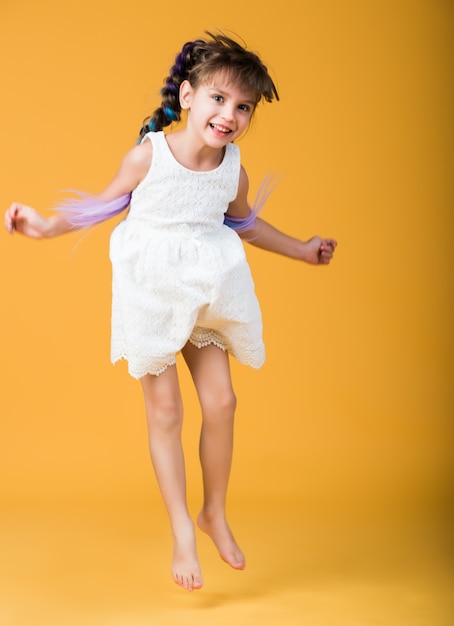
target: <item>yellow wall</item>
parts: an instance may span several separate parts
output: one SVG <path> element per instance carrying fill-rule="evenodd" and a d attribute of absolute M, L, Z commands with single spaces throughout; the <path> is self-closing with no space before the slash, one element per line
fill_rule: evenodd
<path fill-rule="evenodd" d="M 328 268 L 312 268 L 250 248 L 248 252 L 263 310 L 268 361 L 260 372 L 232 364 L 239 403 L 232 494 L 297 494 L 313 507 L 409 513 L 438 513 L 448 505 L 450 467 L 452 349 L 451 214 L 452 122 L 449 55 L 452 51 L 453 4 L 439 0 L 336 1 L 285 0 L 269 10 L 258 0 L 191 9 L 186 1 L 163 4 L 134 0 L 125 3 L 47 0 L 2 0 L 0 7 L 0 75 L 1 197 L 4 210 L 14 199 L 46 210 L 69 186 L 97 192 L 111 179 L 124 152 L 133 144 L 143 117 L 155 106 L 161 82 L 182 43 L 212 28 L 236 32 L 261 54 L 276 79 L 282 101 L 261 107 L 251 131 L 240 144 L 253 191 L 267 170 L 284 174 L 263 215 L 280 228 L 304 238 L 317 233 L 340 240 L 334 264 Z M 149 464 L 140 385 L 128 377 L 123 363 L 113 368 L 109 361 L 110 279 L 108 240 L 112 224 L 104 224 L 82 240 L 79 234 L 41 243 L 0 233 L 1 294 L 0 496 L 3 502 L 92 498 L 148 498 L 156 489 Z M 182 382 L 187 403 L 186 439 L 191 498 L 200 493 L 196 446 L 199 416 L 193 390 L 183 369 Z"/>

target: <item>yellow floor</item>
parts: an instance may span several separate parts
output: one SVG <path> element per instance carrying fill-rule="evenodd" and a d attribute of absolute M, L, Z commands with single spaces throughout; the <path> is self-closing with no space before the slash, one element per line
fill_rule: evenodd
<path fill-rule="evenodd" d="M 332 513 L 312 515 L 297 500 L 283 499 L 231 504 L 231 522 L 248 559 L 246 572 L 233 571 L 219 559 L 208 538 L 199 536 L 199 549 L 205 581 L 204 590 L 192 593 L 182 591 L 172 582 L 169 572 L 170 546 L 166 520 L 159 502 L 140 505 L 115 504 L 2 507 L 0 526 L 0 626 L 176 626 L 193 624 L 215 626 L 295 625 L 316 626 L 448 626 L 454 625 L 453 582 L 444 544 L 448 529 L 424 522 L 354 519 Z"/>

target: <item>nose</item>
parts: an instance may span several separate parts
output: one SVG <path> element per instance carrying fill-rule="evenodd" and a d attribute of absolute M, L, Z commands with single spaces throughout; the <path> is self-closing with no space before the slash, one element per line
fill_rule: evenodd
<path fill-rule="evenodd" d="M 235 108 L 232 106 L 225 106 L 222 112 L 222 116 L 225 121 L 233 121 L 235 118 Z"/>

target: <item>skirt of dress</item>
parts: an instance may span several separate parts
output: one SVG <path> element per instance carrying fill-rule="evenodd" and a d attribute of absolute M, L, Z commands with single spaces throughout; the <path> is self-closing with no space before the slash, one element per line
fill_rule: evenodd
<path fill-rule="evenodd" d="M 158 375 L 175 362 L 177 354 L 189 340 L 200 348 L 211 343 L 229 351 L 240 362 L 258 369 L 263 364 L 265 356 L 262 335 L 261 313 L 242 242 L 235 232 L 223 225 L 215 231 L 197 232 L 196 228 L 185 225 L 171 231 L 161 228 L 154 229 L 142 221 L 126 219 L 115 228 L 111 236 L 110 257 L 112 264 L 112 318 L 111 359 L 113 363 L 126 358 L 130 375 L 138 379 L 148 374 Z"/>

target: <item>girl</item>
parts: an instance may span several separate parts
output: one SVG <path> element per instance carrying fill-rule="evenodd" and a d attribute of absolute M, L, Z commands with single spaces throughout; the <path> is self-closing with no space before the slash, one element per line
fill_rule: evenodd
<path fill-rule="evenodd" d="M 141 382 L 145 400 L 151 458 L 170 522 L 174 543 L 172 574 L 175 582 L 190 591 L 203 585 L 196 549 L 195 529 L 187 508 L 184 459 L 181 441 L 183 410 L 176 367 L 176 354 L 181 352 L 193 378 L 204 418 L 200 438 L 200 458 L 203 474 L 204 502 L 197 520 L 198 527 L 210 536 L 222 557 L 231 567 L 242 570 L 246 561 L 226 521 L 225 506 L 232 457 L 235 399 L 229 368 L 229 352 L 242 363 L 258 368 L 264 363 L 261 316 L 241 238 L 250 240 L 253 245 L 313 264 L 329 264 L 337 244 L 334 240 L 314 237 L 305 242 L 286 235 L 256 216 L 268 193 L 251 209 L 247 202 L 248 182 L 235 141 L 247 130 L 258 102 L 278 99 L 276 88 L 260 58 L 227 36 L 207 33 L 209 37 L 186 43 L 178 55 L 161 91 L 162 105 L 143 123 L 138 144 L 126 154 L 115 177 L 102 193 L 68 203 L 47 219 L 28 206 L 15 203 L 6 211 L 5 228 L 36 238 L 52 237 L 97 223 L 129 206 L 128 214 L 112 232 L 110 251 L 113 273 L 111 362 L 126 358 L 130 374 Z M 185 110 L 187 123 L 181 129 L 165 134 L 162 129 L 178 119 Z"/>

